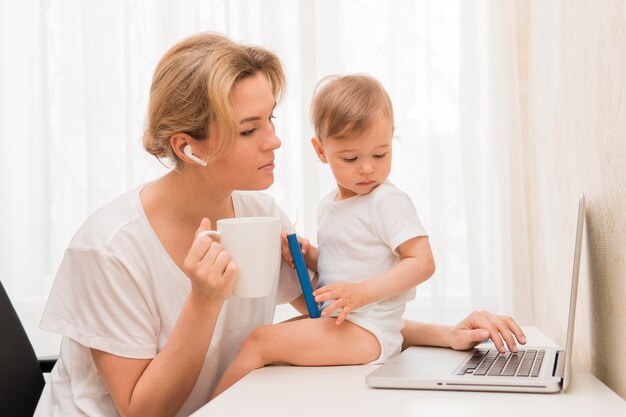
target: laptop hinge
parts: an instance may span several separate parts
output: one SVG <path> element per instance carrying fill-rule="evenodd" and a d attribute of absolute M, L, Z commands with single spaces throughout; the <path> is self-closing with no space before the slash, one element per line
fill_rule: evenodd
<path fill-rule="evenodd" d="M 564 374 L 565 362 L 565 351 L 563 350 L 558 350 L 556 353 L 556 357 L 552 374 L 553 376 L 557 376 L 563 378 Z"/>

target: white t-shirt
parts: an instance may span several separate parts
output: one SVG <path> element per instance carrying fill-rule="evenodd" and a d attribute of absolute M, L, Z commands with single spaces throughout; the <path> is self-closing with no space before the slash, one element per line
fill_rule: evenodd
<path fill-rule="evenodd" d="M 318 210 L 318 236 L 319 253 L 318 264 L 319 282 L 318 287 L 336 283 L 349 282 L 357 283 L 383 274 L 395 266 L 400 261 L 396 250 L 401 244 L 415 237 L 427 235 L 409 197 L 387 180 L 366 195 L 359 195 L 343 200 L 336 200 L 337 189 L 321 200 Z M 414 288 L 396 296 L 366 305 L 350 313 L 348 320 L 372 332 L 378 339 L 381 346 L 381 356 L 376 362 L 383 362 L 390 356 L 399 352 L 402 342 L 400 332 L 405 304 L 416 296 Z M 321 307 L 326 308 L 332 301 L 327 301 Z"/>
<path fill-rule="evenodd" d="M 143 359 L 153 358 L 166 344 L 191 289 L 189 278 L 180 270 L 163 247 L 149 223 L 139 197 L 141 186 L 119 197 L 89 217 L 71 241 L 58 272 L 39 327 L 63 335 L 60 356 L 42 393 L 35 416 L 118 416 L 115 405 L 100 377 L 90 354 L 90 347 L 123 357 Z M 272 322 L 276 304 L 290 302 L 301 293 L 297 277 L 291 268 L 282 262 L 279 281 L 270 296 L 259 298 L 229 298 L 221 310 L 201 373 L 191 393 L 176 416 L 187 416 L 206 403 L 211 392 L 251 331 L 260 326 Z M 232 196 L 236 217 L 271 216 L 281 218 L 283 231 L 291 228 L 289 220 L 271 197 L 257 192 L 234 192 Z"/>

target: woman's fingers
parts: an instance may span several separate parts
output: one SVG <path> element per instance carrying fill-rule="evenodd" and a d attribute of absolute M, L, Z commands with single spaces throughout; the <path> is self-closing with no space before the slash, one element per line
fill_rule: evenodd
<path fill-rule="evenodd" d="M 193 243 L 184 261 L 184 267 L 187 272 L 191 272 L 198 268 L 201 265 L 202 261 L 207 254 L 210 248 L 214 242 L 210 238 L 206 237 L 208 238 L 196 239 Z"/>
<path fill-rule="evenodd" d="M 232 292 L 235 284 L 239 274 L 239 269 L 233 260 L 229 260 L 225 268 L 222 276 L 224 283 L 224 285 L 227 289 L 229 296 Z"/>
<path fill-rule="evenodd" d="M 216 271 L 223 275 L 229 262 L 231 261 L 231 257 L 226 251 L 222 250 L 218 252 L 213 263 L 215 267 Z"/>
<path fill-rule="evenodd" d="M 233 262 L 235 261 L 230 260 L 226 266 L 225 270 L 224 271 L 224 276 L 225 278 L 230 280 L 235 279 L 237 278 L 239 273 L 239 269 L 237 265 Z"/>
<path fill-rule="evenodd" d="M 295 267 L 289 246 L 287 238 L 287 233 L 282 231 L 281 236 L 281 248 L 282 256 L 285 261 L 293 270 Z"/>
<path fill-rule="evenodd" d="M 208 249 L 200 261 L 206 265 L 210 266 L 214 265 L 217 258 L 220 253 L 226 253 L 228 255 L 226 252 L 224 252 L 222 247 L 219 243 L 212 241 Z"/>
<path fill-rule="evenodd" d="M 194 235 L 194 240 L 185 260 L 185 263 L 195 264 L 203 258 L 210 246 L 213 240 L 210 236 L 198 237 L 202 232 L 211 231 L 211 221 L 207 218 L 203 218 L 200 225 L 196 231 Z"/>
<path fill-rule="evenodd" d="M 512 318 L 507 316 L 498 315 L 494 315 L 488 312 L 484 311 L 483 314 L 494 324 L 497 329 L 498 333 L 495 337 L 504 339 L 510 351 L 517 352 L 517 346 L 516 341 L 514 335 L 515 327 L 519 330 L 520 338 L 522 338 L 523 334 Z M 501 349 L 504 349 L 503 345 Z"/>
<path fill-rule="evenodd" d="M 504 343 L 500 335 L 498 328 L 492 321 L 485 317 L 481 316 L 478 320 L 479 320 L 479 324 L 478 328 L 485 329 L 489 332 L 489 337 L 492 341 L 499 352 L 504 352 Z"/>
<path fill-rule="evenodd" d="M 211 230 L 211 226 L 212 224 L 210 219 L 205 217 L 201 220 L 201 222 L 196 232 L 196 237 L 198 233 L 205 230 Z"/>
<path fill-rule="evenodd" d="M 211 221 L 205 218 L 196 232 L 194 240 L 184 261 L 183 269 L 192 282 L 192 292 L 207 300 L 219 299 L 224 301 L 232 294 L 236 280 L 239 274 L 239 269 L 232 259 L 229 253 L 224 250 L 221 244 L 214 240 L 206 233 L 210 231 Z"/>
<path fill-rule="evenodd" d="M 214 275 L 217 274 L 222 274 L 226 264 L 223 260 L 221 269 L 215 265 L 215 263 L 220 253 L 228 254 L 223 251 L 221 245 L 216 242 L 210 242 L 206 252 L 201 257 L 192 264 L 188 265 L 188 274 L 193 281 L 199 284 L 205 284 L 215 280 Z"/>
<path fill-rule="evenodd" d="M 303 255 L 305 255 L 309 249 L 310 245 L 310 244 L 309 240 L 302 238 L 300 238 L 299 241 L 301 247 L 301 251 Z"/>
<path fill-rule="evenodd" d="M 459 330 L 472 330 L 476 329 L 488 331 L 489 333 L 488 337 L 492 340 L 496 348 L 502 353 L 505 349 L 505 342 L 510 351 L 515 352 L 517 351 L 516 339 L 524 344 L 526 340 L 522 330 L 512 318 L 508 316 L 490 314 L 488 311 L 481 311 L 479 312 L 474 312 L 468 316 L 469 317 L 458 325 Z"/>
<path fill-rule="evenodd" d="M 517 352 L 516 340 L 522 344 L 526 344 L 526 339 L 522 330 L 517 324 L 513 318 L 503 315 L 494 315 L 487 311 L 474 311 L 451 328 L 448 338 L 449 346 L 456 350 L 464 350 L 469 349 L 486 340 L 491 339 L 496 349 L 501 352 L 505 352 L 505 343 L 512 352 Z"/>
<path fill-rule="evenodd" d="M 523 332 L 523 331 L 513 318 L 508 316 L 502 316 L 502 318 L 507 324 L 514 335 L 517 341 L 521 344 L 526 344 L 526 338 Z"/>

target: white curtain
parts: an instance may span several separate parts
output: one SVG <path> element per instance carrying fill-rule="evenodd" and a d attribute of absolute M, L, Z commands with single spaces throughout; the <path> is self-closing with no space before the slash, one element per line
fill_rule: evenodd
<path fill-rule="evenodd" d="M 526 154 L 521 109 L 525 91 L 525 86 L 517 68 L 524 66 L 524 50 L 527 40 L 517 35 L 528 35 L 523 14 L 529 6 L 528 2 L 511 0 L 470 0 L 461 2 L 461 29 L 460 102 L 464 189 L 468 240 L 469 277 L 472 309 L 489 308 L 502 313 L 514 314 L 519 323 L 533 323 L 529 247 L 529 231 L 527 222 L 528 200 L 531 194 L 524 179 L 529 163 L 523 158 Z"/>
<path fill-rule="evenodd" d="M 311 95 L 317 80 L 326 74 L 364 72 L 379 78 L 392 96 L 396 117 L 396 135 L 391 180 L 411 196 L 430 235 L 437 265 L 436 276 L 418 288 L 418 298 L 408 306 L 407 316 L 421 321 L 454 322 L 476 307 L 513 314 L 512 242 L 511 238 L 518 174 L 514 156 L 517 143 L 515 120 L 505 118 L 513 93 L 510 67 L 507 39 L 493 39 L 508 30 L 496 17 L 507 14 L 506 6 L 487 7 L 451 0 L 381 2 L 349 0 L 325 1 L 261 0 L 112 1 L 56 0 L 44 1 L 0 2 L 0 134 L 5 161 L 0 165 L 0 188 L 4 201 L 0 206 L 1 243 L 0 276 L 40 353 L 56 352 L 56 338 L 37 329 L 39 316 L 66 245 L 85 217 L 120 193 L 165 173 L 168 169 L 142 151 L 141 145 L 151 74 L 159 58 L 175 42 L 198 31 L 216 31 L 242 42 L 261 44 L 280 55 L 288 77 L 288 94 L 278 111 L 277 130 L 284 143 L 277 157 L 276 183 L 268 191 L 293 219 L 298 213 L 298 232 L 314 240 L 317 201 L 334 185 L 328 168 L 317 162 L 308 140 L 312 135 L 308 117 Z M 281 309 L 278 318 L 291 313 Z"/>

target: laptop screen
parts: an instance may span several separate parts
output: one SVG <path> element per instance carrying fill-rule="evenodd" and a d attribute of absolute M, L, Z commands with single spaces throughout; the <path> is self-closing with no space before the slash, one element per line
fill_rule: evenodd
<path fill-rule="evenodd" d="M 565 352 L 565 367 L 563 381 L 563 390 L 565 390 L 569 384 L 571 377 L 571 360 L 572 354 L 574 326 L 576 306 L 578 282 L 582 247 L 582 242 L 585 214 L 585 199 L 584 194 L 580 194 L 577 221 L 576 236 L 576 240 L 574 252 L 574 259 L 572 277 L 570 300 L 566 343 Z"/>

